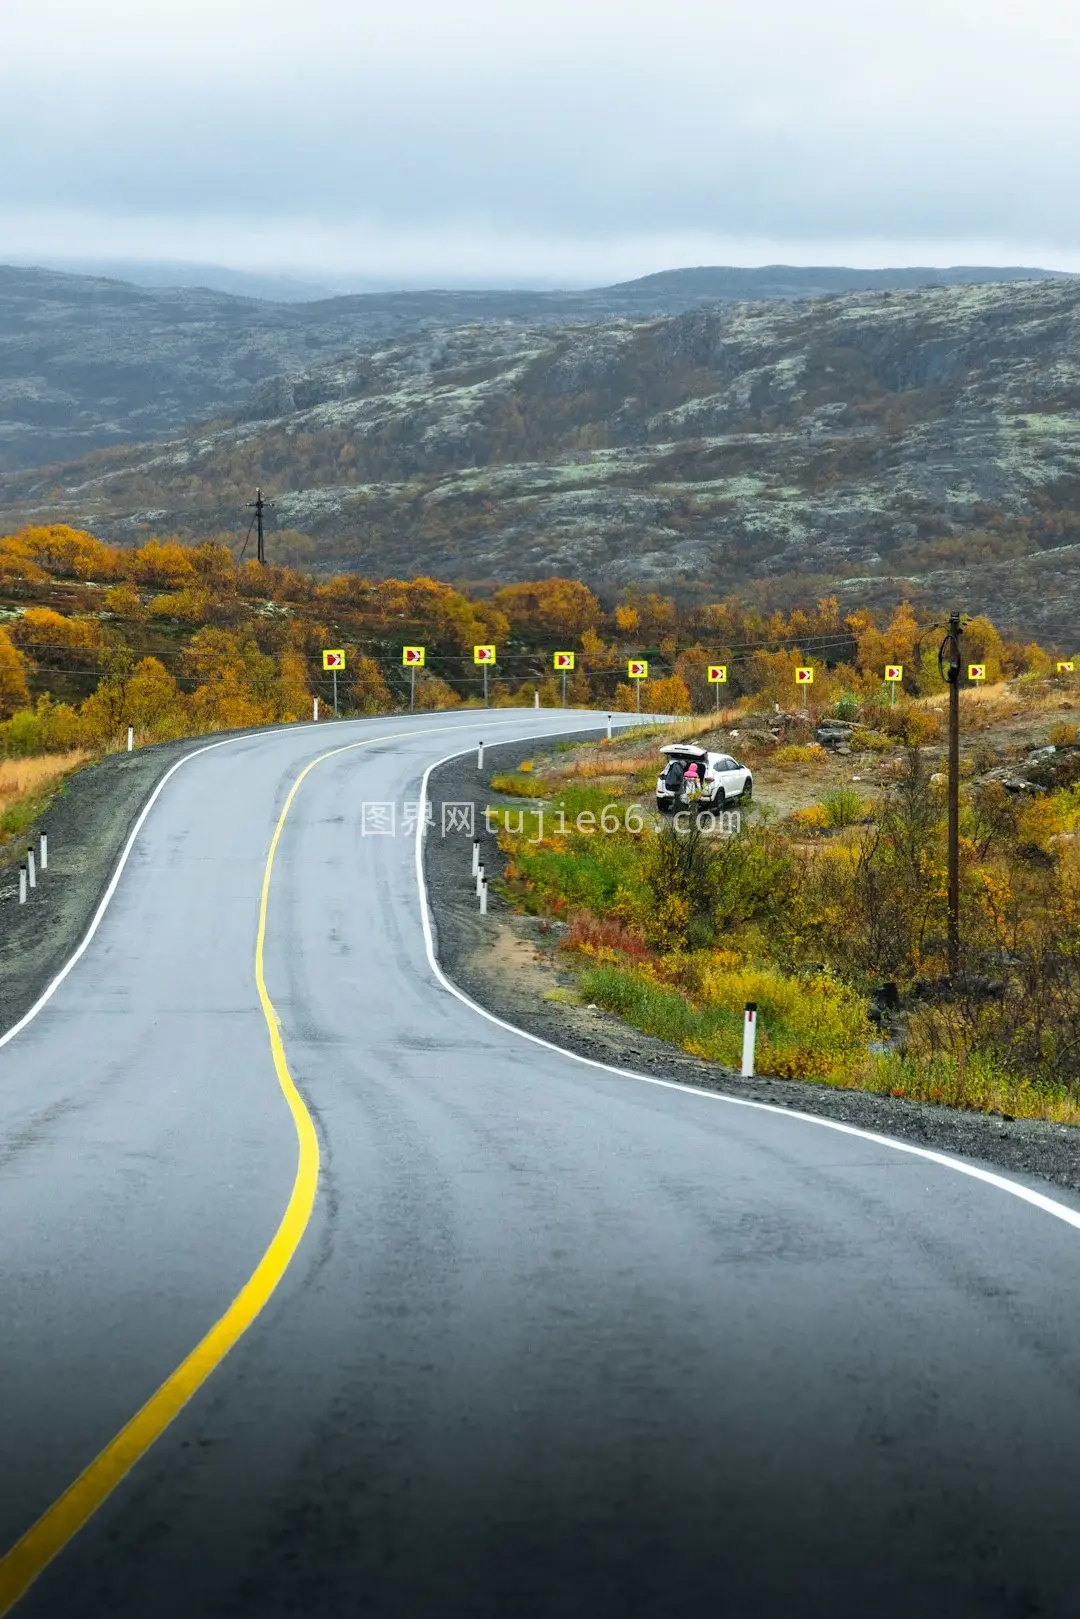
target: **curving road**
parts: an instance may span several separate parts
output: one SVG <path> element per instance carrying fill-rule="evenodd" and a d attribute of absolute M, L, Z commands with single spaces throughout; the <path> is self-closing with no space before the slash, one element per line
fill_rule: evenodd
<path fill-rule="evenodd" d="M 553 729 L 552 714 L 499 713 L 298 729 L 219 745 L 187 761 L 162 788 L 88 950 L 40 1013 L 0 1050 L 0 1545 L 0 1604 L 30 1618 L 113 1619 L 279 1615 L 546 1619 L 1068 1616 L 1080 1612 L 1080 1222 L 1076 1213 L 861 1134 L 581 1064 L 485 1019 L 440 983 L 426 954 L 412 837 L 362 836 L 361 802 L 415 802 L 427 763 L 473 743 Z M 175 1372 L 257 1273 L 285 1211 L 283 1278 L 252 1322 L 145 1452 L 77 1531 L 100 1477 L 63 1494 Z M 293 1076 L 318 1137 L 319 1188 L 307 1221 L 295 1119 L 281 1088 Z M 268 847 L 280 827 L 265 913 L 266 1016 L 256 987 L 255 950 Z M 312 768 L 279 821 L 296 776 L 321 750 L 359 741 Z"/>

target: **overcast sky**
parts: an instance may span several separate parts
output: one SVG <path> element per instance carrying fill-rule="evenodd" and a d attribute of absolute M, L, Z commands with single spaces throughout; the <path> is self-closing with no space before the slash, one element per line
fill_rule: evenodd
<path fill-rule="evenodd" d="M 683 264 L 788 262 L 873 264 L 1028 263 L 1080 270 L 1080 4 L 1068 0 L 551 0 L 0 0 L 0 260 L 170 258 L 396 284 L 594 284 Z"/>

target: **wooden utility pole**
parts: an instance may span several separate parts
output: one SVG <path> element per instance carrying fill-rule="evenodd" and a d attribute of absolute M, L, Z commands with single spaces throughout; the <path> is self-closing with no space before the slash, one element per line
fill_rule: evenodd
<path fill-rule="evenodd" d="M 948 634 L 939 654 L 939 663 L 949 686 L 948 810 L 948 904 L 947 969 L 950 982 L 955 984 L 959 971 L 960 953 L 959 894 L 959 686 L 961 669 L 961 614 L 955 610 L 950 616 Z"/>
<path fill-rule="evenodd" d="M 251 503 L 249 509 L 255 510 L 257 529 L 257 560 L 259 564 L 265 566 L 266 562 L 264 540 L 264 511 L 267 504 L 264 500 L 261 492 L 261 488 L 257 487 L 255 501 Z"/>

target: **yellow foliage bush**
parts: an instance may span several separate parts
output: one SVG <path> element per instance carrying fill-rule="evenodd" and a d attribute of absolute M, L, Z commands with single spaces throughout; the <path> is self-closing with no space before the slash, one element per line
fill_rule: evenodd
<path fill-rule="evenodd" d="M 789 824 L 800 832 L 813 832 L 825 830 L 829 823 L 827 814 L 823 804 L 814 804 L 795 811 L 789 818 Z"/>
<path fill-rule="evenodd" d="M 771 762 L 782 765 L 793 764 L 807 764 L 820 762 L 827 758 L 827 750 L 817 743 L 809 744 L 788 744 L 781 747 L 772 755 Z"/>

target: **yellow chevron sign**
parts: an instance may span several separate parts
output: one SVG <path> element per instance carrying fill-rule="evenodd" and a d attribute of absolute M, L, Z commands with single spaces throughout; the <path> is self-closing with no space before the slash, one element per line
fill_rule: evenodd
<path fill-rule="evenodd" d="M 647 660 L 637 659 L 628 660 L 628 678 L 632 680 L 644 680 L 648 678 L 648 664 Z"/>
<path fill-rule="evenodd" d="M 425 663 L 426 649 L 422 646 L 405 646 L 402 650 L 402 666 L 417 667 L 423 667 Z"/>
<path fill-rule="evenodd" d="M 496 645 L 475 645 L 474 650 L 474 663 L 478 665 L 490 665 L 496 662 Z"/>
<path fill-rule="evenodd" d="M 717 664 L 713 665 L 708 665 L 708 683 L 727 683 L 727 666 Z"/>
<path fill-rule="evenodd" d="M 345 670 L 345 651 L 341 649 L 323 649 L 322 654 L 322 666 L 324 671 Z"/>
<path fill-rule="evenodd" d="M 555 670 L 559 671 L 574 670 L 575 666 L 575 653 L 571 651 L 556 651 L 553 655 L 553 665 Z"/>

